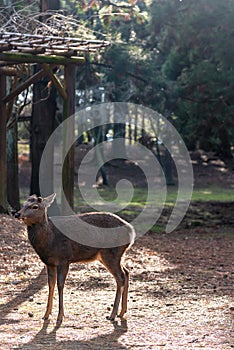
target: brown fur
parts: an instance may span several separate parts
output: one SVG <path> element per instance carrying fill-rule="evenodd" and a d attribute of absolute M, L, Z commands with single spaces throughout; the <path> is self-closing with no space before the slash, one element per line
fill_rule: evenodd
<path fill-rule="evenodd" d="M 29 241 L 41 259 L 47 265 L 49 292 L 48 301 L 44 319 L 48 319 L 49 315 L 51 314 L 53 297 L 56 280 L 59 294 L 59 311 L 57 321 L 61 323 L 64 315 L 63 300 L 63 290 L 70 263 L 81 262 L 85 263 L 97 260 L 101 262 L 110 272 L 115 278 L 117 285 L 116 295 L 113 308 L 109 319 L 114 320 L 117 314 L 120 301 L 122 297 L 122 305 L 120 315 L 122 318 L 127 310 L 127 302 L 129 279 L 129 272 L 123 265 L 121 261 L 123 255 L 126 249 L 130 247 L 134 240 L 135 236 L 134 228 L 128 223 L 116 215 L 109 213 L 87 213 L 79 215 L 80 218 L 91 225 L 103 228 L 112 228 L 125 225 L 131 238 L 130 242 L 121 246 L 110 248 L 97 248 L 84 245 L 77 242 L 69 238 L 59 231 L 47 215 L 47 209 L 53 202 L 55 195 L 49 196 L 43 199 L 33 195 L 24 203 L 23 207 L 16 215 L 17 218 L 23 220 L 27 227 Z M 69 220 L 69 217 L 64 217 L 64 220 Z"/>

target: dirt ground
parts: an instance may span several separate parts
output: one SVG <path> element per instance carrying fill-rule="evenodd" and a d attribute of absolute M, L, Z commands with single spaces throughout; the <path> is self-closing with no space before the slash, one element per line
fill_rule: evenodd
<path fill-rule="evenodd" d="M 150 232 L 137 240 L 125 258 L 125 262 L 131 273 L 131 279 L 129 295 L 129 309 L 125 319 L 111 322 L 106 319 L 114 299 L 115 285 L 113 278 L 100 264 L 96 263 L 87 265 L 75 264 L 71 266 L 64 293 L 65 301 L 65 319 L 60 327 L 56 327 L 56 319 L 58 308 L 58 300 L 56 292 L 52 317 L 49 321 L 43 322 L 42 317 L 46 307 L 47 295 L 47 278 L 43 263 L 39 259 L 29 243 L 24 225 L 12 217 L 0 214 L 0 267 L 1 271 L 0 342 L 0 349 L 54 349 L 58 350 L 71 349 L 179 349 L 234 349 L 234 259 L 234 238 L 233 203 L 197 203 L 193 203 L 181 226 L 171 234 Z M 226 187 L 234 188 L 233 169 L 231 171 L 216 159 L 198 158 L 194 157 L 195 174 L 196 185 L 214 183 L 222 184 Z M 20 168 L 29 166 L 24 161 Z"/>
<path fill-rule="evenodd" d="M 234 267 L 233 256 L 234 250 L 233 227 L 211 227 L 181 230 L 169 235 L 150 233 L 139 239 L 127 254 L 125 261 L 131 273 L 131 282 L 129 296 L 129 310 L 125 319 L 112 323 L 106 319 L 113 301 L 115 285 L 113 279 L 105 269 L 97 263 L 88 265 L 72 265 L 65 288 L 65 306 L 66 316 L 60 328 L 56 328 L 56 316 L 58 307 L 57 293 L 55 297 L 53 313 L 50 322 L 44 322 L 41 318 L 45 310 L 47 297 L 46 274 L 45 269 L 28 242 L 23 224 L 7 216 L 0 216 L 1 240 L 1 273 L 0 344 L 1 349 L 147 349 L 234 349 L 234 304 L 233 299 Z"/>

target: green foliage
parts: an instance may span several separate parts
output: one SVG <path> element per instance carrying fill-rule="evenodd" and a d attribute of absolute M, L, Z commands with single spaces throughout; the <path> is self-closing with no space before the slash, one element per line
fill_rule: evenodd
<path fill-rule="evenodd" d="M 233 125 L 233 79 L 233 60 L 229 59 L 233 56 L 232 34 L 234 30 L 234 2 L 228 0 L 222 3 L 216 0 L 198 1 L 189 2 L 183 1 L 166 1 L 152 2 L 152 19 L 151 28 L 154 34 L 157 33 L 158 39 L 157 45 L 162 66 L 161 72 L 165 79 L 167 97 L 165 106 L 176 116 L 175 124 L 184 138 L 189 149 L 198 146 L 206 150 L 213 150 L 225 158 L 231 158 L 231 148 L 234 142 Z M 155 36 L 150 39 L 155 42 Z"/>
<path fill-rule="evenodd" d="M 153 0 L 97 1 L 84 0 L 78 2 L 74 0 L 64 1 L 65 5 L 83 24 L 92 29 L 96 36 L 108 38 L 112 44 L 110 48 L 99 57 L 93 70 L 88 72 L 98 76 L 97 84 L 102 84 L 108 93 L 109 101 L 129 101 L 142 104 L 158 111 L 167 116 L 173 115 L 175 125 L 190 149 L 198 147 L 203 148 L 208 151 L 215 151 L 224 158 L 232 158 L 231 150 L 234 144 L 234 88 L 234 48 L 233 44 L 234 22 L 234 0 L 226 0 L 222 2 L 218 0 Z"/>

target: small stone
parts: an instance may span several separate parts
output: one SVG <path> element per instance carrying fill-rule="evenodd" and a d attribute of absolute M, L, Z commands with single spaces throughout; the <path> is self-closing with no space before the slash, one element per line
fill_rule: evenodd
<path fill-rule="evenodd" d="M 28 312 L 28 316 L 32 318 L 34 316 L 32 312 Z"/>
<path fill-rule="evenodd" d="M 30 303 L 31 302 L 34 300 L 33 296 L 30 296 L 29 299 Z"/>
<path fill-rule="evenodd" d="M 20 283 L 18 282 L 20 281 L 16 280 L 12 282 L 12 284 L 17 285 Z"/>

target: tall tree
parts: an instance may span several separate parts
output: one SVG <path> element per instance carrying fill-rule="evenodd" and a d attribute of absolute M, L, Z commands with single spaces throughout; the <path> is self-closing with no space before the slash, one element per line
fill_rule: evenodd
<path fill-rule="evenodd" d="M 41 157 L 47 142 L 54 129 L 54 125 L 56 109 L 56 104 L 55 91 L 48 86 L 48 81 L 44 79 L 36 84 L 34 84 L 33 90 L 33 103 L 32 110 L 31 133 L 31 154 L 32 164 L 31 181 L 31 185 L 30 190 L 31 194 L 35 194 L 40 195 L 39 178 L 39 172 Z M 51 170 L 51 176 L 49 176 L 47 180 L 48 187 L 53 192 L 53 185 L 52 168 Z M 52 159 L 50 163 L 48 160 L 48 166 L 53 164 Z"/>
<path fill-rule="evenodd" d="M 31 178 L 30 193 L 40 195 L 39 180 L 39 170 L 42 154 L 48 140 L 54 129 L 54 124 L 56 109 L 56 95 L 54 89 L 48 86 L 48 81 L 45 77 L 33 85 L 33 98 L 32 119 L 31 130 L 32 128 L 31 143 L 31 149 L 32 169 Z M 41 4 L 40 8 L 43 15 L 41 18 L 42 21 L 46 19 L 46 11 L 51 10 L 58 10 L 60 5 L 59 0 L 41 0 Z M 48 179 L 48 186 L 53 192 L 53 187 L 52 168 L 50 174 L 52 175 Z M 52 166 L 52 161 L 50 162 L 51 166 Z M 35 68 L 37 71 L 38 67 Z"/>
<path fill-rule="evenodd" d="M 232 148 L 234 144 L 233 109 L 233 85 L 234 77 L 233 62 L 234 4 L 233 0 L 226 0 L 222 3 L 218 0 L 199 0 L 195 1 L 171 0 L 100 1 L 96 0 L 92 1 L 86 0 L 79 2 L 69 0 L 73 11 L 85 25 L 98 33 L 102 33 L 111 40 L 112 45 L 104 54 L 95 67 L 99 77 L 99 82 L 105 89 L 110 101 L 126 101 L 143 104 L 160 112 L 165 116 L 170 116 L 190 149 L 201 147 L 208 151 L 214 151 L 224 158 L 232 158 Z"/>
<path fill-rule="evenodd" d="M 15 116 L 13 113 L 9 119 L 10 123 L 12 120 L 12 125 L 7 131 L 7 198 L 8 202 L 13 209 L 14 210 L 20 210 L 19 188 L 18 167 L 18 132 L 17 119 L 15 120 Z"/>
<path fill-rule="evenodd" d="M 0 119 L 1 123 L 0 134 L 0 213 L 3 213 L 7 211 L 7 172 L 6 151 L 6 131 L 7 117 L 6 106 L 4 102 L 3 101 L 3 97 L 5 97 L 6 93 L 6 77 L 4 74 L 0 74 Z"/>
<path fill-rule="evenodd" d="M 233 83 L 234 79 L 233 66 L 233 55 L 232 34 L 234 30 L 234 3 L 230 0 L 221 3 L 217 0 L 198 1 L 190 2 L 173 0 L 161 2 L 152 2 L 151 11 L 152 15 L 151 28 L 152 34 L 151 41 L 154 42 L 157 35 L 156 45 L 158 52 L 158 59 L 162 64 L 161 73 L 165 83 L 166 106 L 172 114 L 176 114 L 175 124 L 184 137 L 188 147 L 193 148 L 197 145 L 207 151 L 211 150 L 226 158 L 232 158 L 231 148 L 234 142 L 233 121 Z"/>

